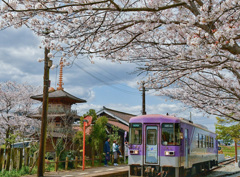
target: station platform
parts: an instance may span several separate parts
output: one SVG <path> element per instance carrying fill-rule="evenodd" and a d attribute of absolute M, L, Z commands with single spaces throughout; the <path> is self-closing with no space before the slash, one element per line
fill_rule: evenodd
<path fill-rule="evenodd" d="M 82 169 L 75 169 L 67 171 L 50 172 L 46 172 L 44 173 L 44 177 L 83 177 L 122 177 L 126 177 L 128 176 L 129 166 L 127 165 L 120 165 L 116 166 L 100 167 L 89 168 L 87 168 L 83 171 Z M 29 175 L 27 176 L 23 176 L 26 177 L 36 177 L 36 175 Z"/>

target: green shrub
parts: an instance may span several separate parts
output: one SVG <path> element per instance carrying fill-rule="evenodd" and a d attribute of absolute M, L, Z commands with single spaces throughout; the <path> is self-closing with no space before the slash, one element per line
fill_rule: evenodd
<path fill-rule="evenodd" d="M 20 169 L 22 170 L 15 170 L 15 169 L 10 171 L 6 171 L 0 172 L 0 177 L 18 177 L 29 174 L 29 167 L 27 166 L 25 166 Z M 36 169 L 33 169 L 33 170 L 31 174 L 35 174 L 36 173 Z"/>

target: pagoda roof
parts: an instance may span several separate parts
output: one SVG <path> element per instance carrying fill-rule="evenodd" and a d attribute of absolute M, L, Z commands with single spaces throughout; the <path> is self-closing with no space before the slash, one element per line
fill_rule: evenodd
<path fill-rule="evenodd" d="M 78 103 L 83 103 L 87 102 L 86 100 L 78 98 L 74 96 L 63 90 L 55 90 L 57 91 L 49 92 L 48 99 L 49 102 L 53 102 L 57 100 L 58 101 L 60 102 L 73 104 Z M 29 97 L 35 100 L 42 101 L 43 101 L 43 94 L 39 95 Z"/>

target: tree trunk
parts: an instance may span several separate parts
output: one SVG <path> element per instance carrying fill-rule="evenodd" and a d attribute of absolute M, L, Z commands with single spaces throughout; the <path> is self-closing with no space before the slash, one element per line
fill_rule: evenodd
<path fill-rule="evenodd" d="M 7 148 L 9 149 L 6 149 L 7 154 L 6 152 L 7 155 L 6 164 L 6 171 L 9 171 L 10 167 L 10 162 L 11 152 L 11 148 Z"/>
<path fill-rule="evenodd" d="M 0 171 L 2 171 L 2 167 L 4 163 L 3 162 L 4 157 L 3 159 L 4 152 L 4 149 L 2 147 L 0 150 Z"/>

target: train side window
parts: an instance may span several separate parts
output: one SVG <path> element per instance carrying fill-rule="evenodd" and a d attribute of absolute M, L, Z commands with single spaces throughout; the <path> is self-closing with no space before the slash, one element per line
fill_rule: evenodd
<path fill-rule="evenodd" d="M 209 145 L 210 149 L 212 146 L 212 137 L 209 137 L 210 140 Z"/>
<path fill-rule="evenodd" d="M 210 136 L 209 138 L 209 146 L 211 149 L 212 145 L 212 140 Z"/>
<path fill-rule="evenodd" d="M 196 135 L 196 139 L 195 137 L 196 141 L 196 147 L 198 147 L 199 142 L 198 135 L 197 133 Z"/>
<path fill-rule="evenodd" d="M 199 149 L 200 143 L 200 135 L 198 133 L 198 137 L 197 140 L 198 144 L 197 146 Z"/>
<path fill-rule="evenodd" d="M 210 137 L 210 146 L 212 149 L 212 137 Z"/>
<path fill-rule="evenodd" d="M 162 126 L 162 138 L 161 136 L 162 145 L 180 145 L 180 124 L 178 123 L 172 124 L 174 123 L 163 123 Z"/>
<path fill-rule="evenodd" d="M 142 144 L 142 124 L 140 123 L 134 123 L 130 124 L 130 142 L 128 143 L 133 144 Z"/>
<path fill-rule="evenodd" d="M 211 137 L 211 146 L 213 149 L 213 137 Z"/>
<path fill-rule="evenodd" d="M 200 138 L 200 147 L 203 148 L 203 135 L 201 133 Z"/>
<path fill-rule="evenodd" d="M 206 134 L 205 139 L 205 147 L 208 148 L 208 136 Z"/>
<path fill-rule="evenodd" d="M 207 143 L 207 149 L 209 146 L 209 136 L 207 136 L 207 141 L 206 139 Z"/>
<path fill-rule="evenodd" d="M 203 135 L 203 147 L 206 148 L 206 137 L 207 136 Z"/>

